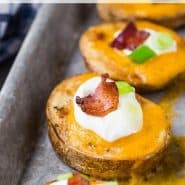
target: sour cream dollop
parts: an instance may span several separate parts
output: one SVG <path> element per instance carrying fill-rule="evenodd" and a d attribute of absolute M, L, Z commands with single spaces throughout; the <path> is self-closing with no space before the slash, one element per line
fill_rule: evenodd
<path fill-rule="evenodd" d="M 52 183 L 51 185 L 68 185 L 68 179 L 64 179 L 64 180 L 57 181 Z"/>
<path fill-rule="evenodd" d="M 90 130 L 94 132 L 105 140 L 109 142 L 112 142 L 118 139 L 135 133 L 140 131 L 142 127 L 143 123 L 143 114 L 141 106 L 137 100 L 135 96 L 135 92 L 131 92 L 126 94 L 120 95 L 119 96 L 119 103 L 118 108 L 114 111 L 111 112 L 103 117 L 93 116 L 89 115 L 81 110 L 80 106 L 76 104 L 76 96 L 80 96 L 82 98 L 94 92 L 96 88 L 99 84 L 101 82 L 101 78 L 99 77 L 95 77 L 88 80 L 79 87 L 76 92 L 73 100 L 74 108 L 74 115 L 76 120 L 82 127 Z"/>
<path fill-rule="evenodd" d="M 174 39 L 172 45 L 166 49 L 162 50 L 161 50 L 155 46 L 155 42 L 153 41 L 157 41 L 158 34 L 156 33 L 159 33 L 151 29 L 143 29 L 146 31 L 150 33 L 150 35 L 146 41 L 145 40 L 144 45 L 146 45 L 150 47 L 153 51 L 156 51 L 154 52 L 158 55 L 165 53 L 174 52 L 176 51 L 176 42 Z"/>

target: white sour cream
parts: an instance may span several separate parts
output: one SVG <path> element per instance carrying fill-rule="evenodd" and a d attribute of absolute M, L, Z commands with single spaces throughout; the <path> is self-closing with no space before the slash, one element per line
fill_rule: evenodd
<path fill-rule="evenodd" d="M 52 183 L 51 185 L 68 185 L 68 179 L 64 179 L 66 180 L 57 181 Z"/>
<path fill-rule="evenodd" d="M 148 46 L 149 47 L 158 55 L 171 52 L 175 52 L 176 50 L 176 42 L 174 39 L 172 46 L 165 50 L 160 50 L 153 45 L 152 40 L 152 36 L 154 40 L 156 37 L 157 39 L 157 32 L 153 30 L 149 29 L 143 29 L 146 31 L 150 33 L 150 35 L 145 41 L 143 44 Z"/>
<path fill-rule="evenodd" d="M 95 77 L 88 80 L 79 87 L 74 97 L 73 103 L 74 105 L 74 113 L 76 121 L 84 128 L 88 129 L 94 132 L 105 140 L 111 142 L 112 142 L 118 139 L 135 133 L 140 131 L 142 127 L 143 121 L 143 116 L 142 109 L 135 96 L 135 93 L 133 92 L 127 94 L 119 95 L 119 104 L 117 110 L 113 111 L 109 113 L 103 117 L 93 116 L 89 115 L 82 111 L 79 105 L 77 105 L 75 100 L 77 96 L 84 97 L 94 92 L 96 88 L 99 84 L 101 81 L 101 77 Z"/>

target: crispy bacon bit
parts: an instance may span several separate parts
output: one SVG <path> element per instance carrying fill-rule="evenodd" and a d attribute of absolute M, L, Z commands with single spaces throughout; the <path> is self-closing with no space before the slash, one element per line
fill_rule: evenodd
<path fill-rule="evenodd" d="M 78 95 L 76 98 L 76 103 L 81 107 L 82 111 L 88 114 L 95 116 L 104 116 L 109 113 L 117 109 L 119 101 L 119 96 L 117 87 L 114 81 L 108 81 L 106 80 L 110 77 L 109 76 L 108 74 L 105 74 L 100 77 L 102 78 L 101 82 L 95 90 L 95 92 L 85 97 L 81 98 Z"/>
<path fill-rule="evenodd" d="M 119 49 L 128 49 L 133 50 L 139 46 L 141 44 L 148 38 L 150 34 L 147 32 L 143 30 L 141 30 L 139 31 L 136 27 L 133 22 L 129 22 L 131 23 L 128 23 L 124 30 L 110 43 L 111 47 L 113 47 Z"/>
<path fill-rule="evenodd" d="M 79 174 L 74 174 L 70 179 L 69 177 L 68 184 L 69 185 L 89 185 L 89 181 L 84 178 Z"/>

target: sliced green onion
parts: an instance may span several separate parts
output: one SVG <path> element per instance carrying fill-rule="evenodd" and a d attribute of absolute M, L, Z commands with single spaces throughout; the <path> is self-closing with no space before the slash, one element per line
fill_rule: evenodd
<path fill-rule="evenodd" d="M 100 185 L 118 185 L 120 184 L 116 181 L 106 181 L 108 182 L 104 182 Z"/>
<path fill-rule="evenodd" d="M 153 47 L 158 50 L 166 50 L 172 47 L 174 42 L 174 41 L 170 34 L 162 32 L 158 32 L 156 35 L 156 36 L 151 37 L 151 42 Z"/>
<path fill-rule="evenodd" d="M 71 173 L 64 173 L 66 174 L 62 174 L 58 176 L 56 180 L 58 181 L 65 180 L 66 180 L 73 176 L 73 174 Z"/>
<path fill-rule="evenodd" d="M 135 92 L 135 88 L 130 85 L 127 83 L 123 81 L 117 81 L 115 82 L 118 89 L 119 94 L 121 95 L 122 94 L 126 94 L 131 92 Z"/>
<path fill-rule="evenodd" d="M 139 47 L 134 50 L 133 51 L 129 56 L 129 58 L 135 62 L 136 63 L 141 64 L 145 62 L 147 60 L 148 60 L 153 57 L 157 55 L 156 54 L 152 49 L 145 45 L 143 45 Z"/>

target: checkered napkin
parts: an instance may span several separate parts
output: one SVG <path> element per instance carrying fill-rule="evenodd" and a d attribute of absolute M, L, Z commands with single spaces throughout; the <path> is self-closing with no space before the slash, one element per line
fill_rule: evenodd
<path fill-rule="evenodd" d="M 24 38 L 34 18 L 39 7 L 39 5 L 25 4 L 1 4 L 0 7 L 0 63 L 10 58 L 14 57 L 19 49 Z"/>

